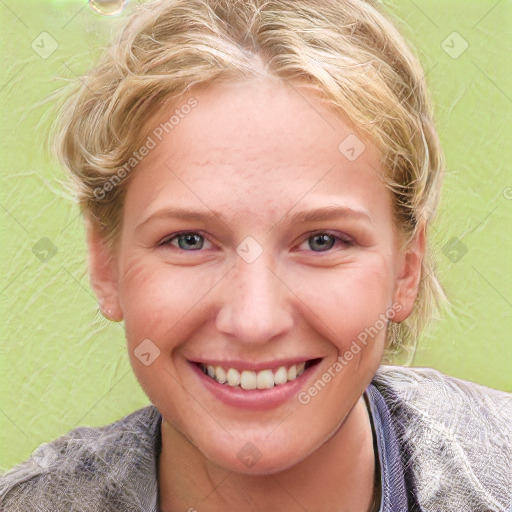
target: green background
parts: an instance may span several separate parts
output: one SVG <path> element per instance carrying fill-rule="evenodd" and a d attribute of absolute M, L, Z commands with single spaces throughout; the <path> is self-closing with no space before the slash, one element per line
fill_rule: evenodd
<path fill-rule="evenodd" d="M 44 99 L 67 79 L 86 73 L 110 38 L 113 27 L 126 15 L 107 17 L 95 13 L 85 1 L 4 0 L 0 4 L 3 64 L 0 82 L 2 151 L 0 185 L 1 252 L 0 297 L 2 306 L 0 360 L 0 469 L 5 469 L 28 457 L 37 446 L 81 425 L 105 425 L 149 403 L 133 376 L 127 355 L 122 324 L 109 323 L 99 315 L 96 301 L 88 282 L 83 226 L 78 211 L 58 184 L 65 174 L 47 154 L 46 139 L 53 112 Z M 432 251 L 438 256 L 441 279 L 455 307 L 453 316 L 446 316 L 421 341 L 412 366 L 430 366 L 457 377 L 512 392 L 512 345 L 510 341 L 512 301 L 511 235 L 512 183 L 512 79 L 510 70 L 512 5 L 508 0 L 397 1 L 385 4 L 421 58 L 435 103 L 438 127 L 447 157 L 447 171 L 439 219 L 431 228 Z M 59 44 L 55 51 L 44 59 L 33 47 L 48 51 L 51 41 L 45 31 Z M 469 46 L 459 57 L 453 58 L 465 45 Z"/>

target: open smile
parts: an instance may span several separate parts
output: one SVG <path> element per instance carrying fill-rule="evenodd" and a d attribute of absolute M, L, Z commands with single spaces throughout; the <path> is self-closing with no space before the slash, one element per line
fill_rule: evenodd
<path fill-rule="evenodd" d="M 269 362 L 256 364 L 238 361 L 188 361 L 191 367 L 206 390 L 218 399 L 228 405 L 237 408 L 257 410 L 263 410 L 278 407 L 294 397 L 311 377 L 323 358 L 281 361 L 274 363 Z"/>
<path fill-rule="evenodd" d="M 203 373 L 219 383 L 224 384 L 236 388 L 240 388 L 245 390 L 268 389 L 285 384 L 299 377 L 310 367 L 319 362 L 320 359 L 312 359 L 294 364 L 286 365 L 282 365 L 277 367 L 258 370 L 243 370 L 228 366 L 199 363 L 198 364 Z"/>

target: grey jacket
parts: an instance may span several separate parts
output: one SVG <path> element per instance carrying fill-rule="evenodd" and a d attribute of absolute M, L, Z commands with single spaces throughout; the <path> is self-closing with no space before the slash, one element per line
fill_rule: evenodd
<path fill-rule="evenodd" d="M 415 504 L 410 510 L 436 512 L 512 512 L 512 395 L 449 376 L 429 368 L 413 368 L 382 365 L 371 382 L 384 399 L 390 414 L 391 429 L 396 433 L 400 454 L 398 462 L 406 475 L 406 492 Z M 88 512 L 157 512 L 157 459 L 160 448 L 160 414 L 154 406 L 148 406 L 112 424 L 99 428 L 80 427 L 38 449 L 29 459 L 0 477 L 0 511 L 47 512 L 73 511 Z"/>

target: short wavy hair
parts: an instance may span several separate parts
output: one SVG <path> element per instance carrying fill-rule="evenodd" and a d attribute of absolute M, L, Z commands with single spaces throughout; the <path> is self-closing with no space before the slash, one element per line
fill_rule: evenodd
<path fill-rule="evenodd" d="M 394 218 L 403 248 L 416 235 L 420 219 L 430 223 L 437 212 L 445 165 L 422 68 L 418 59 L 390 20 L 375 2 L 359 0 L 160 0 L 145 2 L 135 8 L 104 52 L 97 66 L 66 88 L 52 132 L 53 149 L 60 162 L 69 171 L 71 190 L 83 214 L 98 226 L 108 248 L 114 249 L 121 225 L 124 193 L 130 180 L 125 164 L 148 136 L 148 122 L 163 106 L 175 103 L 194 86 L 206 86 L 215 81 L 241 81 L 260 76 L 309 86 L 327 104 L 352 122 L 359 134 L 376 144 L 382 155 L 383 181 L 394 197 Z M 427 238 L 427 246 L 422 265 L 418 294 L 411 315 L 401 323 L 389 323 L 386 335 L 385 362 L 394 362 L 399 355 L 406 356 L 404 364 L 410 364 L 421 331 L 449 302 L 436 274 L 435 261 Z"/>

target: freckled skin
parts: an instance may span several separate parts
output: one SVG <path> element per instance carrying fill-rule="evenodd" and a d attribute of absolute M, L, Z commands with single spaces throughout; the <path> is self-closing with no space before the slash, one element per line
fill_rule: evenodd
<path fill-rule="evenodd" d="M 138 381 L 164 417 L 160 481 L 162 502 L 168 510 L 197 506 L 227 471 L 232 472 L 228 483 L 212 492 L 203 510 L 235 510 L 238 488 L 254 498 L 260 510 L 297 510 L 275 478 L 308 510 L 339 510 L 342 503 L 350 510 L 367 510 L 371 502 L 374 462 L 370 422 L 362 394 L 382 360 L 386 330 L 381 330 L 307 406 L 294 399 L 275 409 L 256 412 L 229 407 L 208 394 L 186 360 L 219 359 L 272 360 L 299 356 L 323 358 L 310 385 L 325 373 L 366 327 L 371 327 L 392 302 L 402 307 L 393 319 L 400 322 L 410 314 L 417 291 L 424 240 L 421 236 L 406 256 L 398 252 L 397 233 L 392 220 L 392 197 L 381 182 L 380 156 L 371 141 L 365 140 L 366 150 L 352 163 L 337 148 L 355 129 L 325 108 L 309 90 L 298 93 L 286 85 L 254 81 L 243 84 L 216 85 L 190 93 L 199 103 L 162 141 L 137 168 L 127 189 L 118 257 L 111 265 L 102 260 L 98 240 L 90 236 L 92 282 L 97 292 L 111 308 L 116 319 L 124 319 L 131 361 Z M 287 225 L 285 216 L 299 209 L 313 209 L 335 202 L 367 209 L 374 225 L 343 219 Z M 226 221 L 203 222 L 162 219 L 137 227 L 145 217 L 165 206 L 221 211 Z M 201 251 L 186 251 L 175 245 L 158 247 L 158 243 L 169 235 L 182 230 L 202 231 L 206 240 Z M 354 246 L 337 245 L 325 252 L 314 252 L 307 243 L 311 232 L 329 230 L 353 238 Z M 147 337 L 162 351 L 150 366 L 142 365 L 132 352 Z M 264 252 L 249 265 L 235 251 L 248 235 L 258 241 Z M 247 468 L 236 454 L 249 441 L 263 454 L 256 465 Z M 152 123 L 155 127 L 169 116 L 166 111 Z"/>

